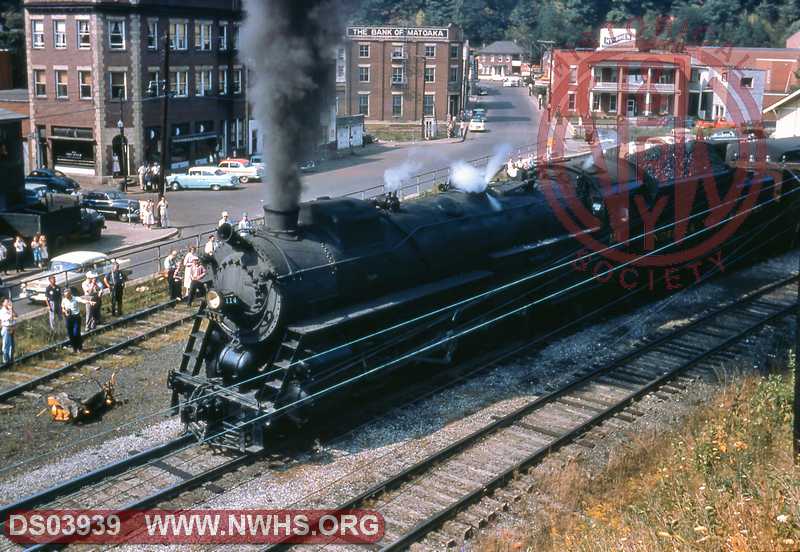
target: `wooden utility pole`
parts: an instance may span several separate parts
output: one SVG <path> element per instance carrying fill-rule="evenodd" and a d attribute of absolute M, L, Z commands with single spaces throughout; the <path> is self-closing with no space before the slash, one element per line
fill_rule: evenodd
<path fill-rule="evenodd" d="M 163 69 L 164 77 L 163 81 L 164 85 L 163 89 L 162 110 L 161 140 L 160 171 L 158 183 L 159 196 L 163 196 L 165 193 L 167 170 L 171 160 L 169 152 L 169 144 L 170 140 L 168 124 L 168 119 L 169 101 L 171 92 L 170 87 L 170 67 L 169 63 L 170 55 L 170 36 L 169 25 L 167 25 L 164 37 L 164 64 Z"/>
<path fill-rule="evenodd" d="M 794 366 L 793 370 L 794 382 L 793 411 L 793 456 L 795 464 L 800 463 L 800 362 L 800 277 L 798 279 L 797 293 L 795 338 L 794 359 Z M 800 256 L 798 258 L 798 275 L 800 276 Z"/>

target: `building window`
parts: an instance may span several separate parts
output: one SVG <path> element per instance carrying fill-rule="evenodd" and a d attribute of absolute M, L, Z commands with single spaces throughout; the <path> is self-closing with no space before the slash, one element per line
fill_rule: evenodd
<path fill-rule="evenodd" d="M 392 95 L 392 117 L 401 117 L 402 115 L 403 100 L 403 96 L 399 94 Z"/>
<path fill-rule="evenodd" d="M 79 89 L 80 99 L 85 100 L 91 100 L 93 96 L 93 79 L 91 71 L 78 71 L 79 79 Z"/>
<path fill-rule="evenodd" d="M 220 51 L 226 51 L 228 48 L 228 24 L 224 23 L 219 25 L 218 45 Z"/>
<path fill-rule="evenodd" d="M 67 45 L 66 38 L 66 20 L 55 20 L 53 22 L 54 44 L 54 48 L 59 49 L 65 49 Z"/>
<path fill-rule="evenodd" d="M 239 48 L 240 29 L 240 25 L 239 23 L 235 23 L 233 27 L 233 49 L 238 50 Z"/>
<path fill-rule="evenodd" d="M 457 65 L 453 65 L 449 67 L 449 82 L 457 82 L 458 80 L 459 68 Z"/>
<path fill-rule="evenodd" d="M 242 68 L 234 68 L 233 75 L 233 94 L 241 94 L 243 85 L 242 78 Z"/>
<path fill-rule="evenodd" d="M 213 91 L 212 86 L 212 71 L 208 70 L 198 70 L 195 75 L 195 94 L 198 96 L 207 96 L 212 95 Z"/>
<path fill-rule="evenodd" d="M 700 70 L 698 69 L 691 69 L 690 74 L 690 82 L 695 83 L 699 83 L 700 81 Z"/>
<path fill-rule="evenodd" d="M 451 44 L 450 47 L 450 58 L 458 58 L 459 56 L 459 51 L 460 49 L 458 44 Z"/>
<path fill-rule="evenodd" d="M 337 49 L 336 72 L 336 83 L 342 83 L 346 82 L 346 78 L 345 59 L 346 55 L 345 50 L 342 46 Z"/>
<path fill-rule="evenodd" d="M 428 116 L 433 116 L 434 114 L 435 94 L 425 94 L 423 100 L 423 115 Z"/>
<path fill-rule="evenodd" d="M 220 67 L 218 72 L 219 88 L 219 93 L 222 95 L 228 95 L 228 71 L 227 67 Z"/>
<path fill-rule="evenodd" d="M 195 22 L 194 30 L 195 36 L 195 49 L 203 51 L 211 51 L 211 42 L 212 24 L 208 22 Z"/>
<path fill-rule="evenodd" d="M 569 69 L 569 83 L 573 83 L 571 84 L 577 83 L 577 67 L 573 66 L 572 65 Z"/>
<path fill-rule="evenodd" d="M 77 43 L 79 49 L 87 49 L 91 48 L 91 41 L 90 22 L 87 20 L 77 20 L 77 31 L 78 45 Z"/>
<path fill-rule="evenodd" d="M 726 72 L 722 72 L 721 74 L 721 78 L 722 82 L 727 82 L 728 80 L 728 73 Z"/>
<path fill-rule="evenodd" d="M 404 84 L 405 80 L 404 67 L 402 66 L 392 66 L 392 84 Z"/>
<path fill-rule="evenodd" d="M 45 47 L 44 36 L 44 22 L 41 20 L 33 20 L 31 24 L 32 48 L 40 49 Z"/>
<path fill-rule="evenodd" d="M 601 99 L 600 95 L 598 94 L 599 95 L 594 95 L 592 99 L 592 111 L 600 111 Z"/>
<path fill-rule="evenodd" d="M 370 56 L 370 46 L 367 44 L 360 44 L 359 47 L 359 57 L 364 58 L 369 58 Z"/>
<path fill-rule="evenodd" d="M 404 47 L 401 45 L 393 45 L 392 48 L 392 59 L 403 59 L 405 58 L 404 51 Z"/>
<path fill-rule="evenodd" d="M 435 81 L 435 67 L 425 67 L 424 70 L 424 82 L 427 83 L 434 83 Z"/>
<path fill-rule="evenodd" d="M 748 88 L 753 88 L 753 77 L 742 77 L 740 83 L 741 87 Z"/>
<path fill-rule="evenodd" d="M 183 22 L 170 22 L 170 46 L 172 50 L 188 50 L 187 29 L 187 23 Z"/>
<path fill-rule="evenodd" d="M 611 112 L 616 112 L 617 110 L 617 95 L 612 93 L 609 97 L 609 104 L 608 111 Z"/>
<path fill-rule="evenodd" d="M 157 69 L 156 71 L 149 71 L 145 89 L 145 93 L 147 96 L 154 97 L 159 96 L 162 91 L 162 85 L 160 81 L 160 73 Z"/>
<path fill-rule="evenodd" d="M 365 116 L 365 117 L 369 116 L 369 94 L 360 94 L 358 97 L 358 113 Z"/>
<path fill-rule="evenodd" d="M 113 71 L 109 73 L 110 77 L 110 95 L 111 99 L 123 100 L 127 99 L 126 82 L 126 72 L 118 71 Z"/>
<path fill-rule="evenodd" d="M 188 80 L 188 70 L 182 70 L 178 71 L 170 71 L 170 89 L 175 97 L 188 97 L 189 93 Z"/>
<path fill-rule="evenodd" d="M 570 92 L 569 94 L 568 92 L 568 104 L 567 108 L 570 112 L 575 110 L 575 106 L 576 96 L 574 92 Z"/>
<path fill-rule="evenodd" d="M 34 70 L 33 75 L 35 94 L 38 97 L 46 97 L 46 76 L 44 70 Z"/>
<path fill-rule="evenodd" d="M 158 20 L 149 20 L 147 24 L 148 25 L 147 34 L 147 48 L 150 50 L 158 50 Z"/>
<path fill-rule="evenodd" d="M 359 82 L 366 83 L 370 82 L 370 66 L 359 66 L 358 69 L 359 78 Z"/>
<path fill-rule="evenodd" d="M 125 49 L 125 20 L 111 20 L 108 22 L 109 32 L 109 46 L 111 49 L 120 50 Z"/>
<path fill-rule="evenodd" d="M 66 70 L 57 70 L 55 72 L 56 93 L 56 97 L 59 99 L 68 99 L 68 76 Z"/>
<path fill-rule="evenodd" d="M 434 45 L 425 45 L 424 48 L 424 56 L 428 58 L 432 58 L 436 56 L 436 46 Z"/>

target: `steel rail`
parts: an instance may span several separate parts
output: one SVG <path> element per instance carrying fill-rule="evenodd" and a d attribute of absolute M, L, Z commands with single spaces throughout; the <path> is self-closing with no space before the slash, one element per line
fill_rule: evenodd
<path fill-rule="evenodd" d="M 433 466 L 461 451 L 483 438 L 512 424 L 519 419 L 560 398 L 583 385 L 624 365 L 691 331 L 704 323 L 742 307 L 775 290 L 800 280 L 800 275 L 794 275 L 765 286 L 710 312 L 687 324 L 643 344 L 639 347 L 581 375 L 560 388 L 545 394 L 425 458 L 395 475 L 386 479 L 338 506 L 339 510 L 353 509 L 384 492 L 398 487 L 413 477 L 426 471 Z M 572 442 L 596 424 L 627 406 L 633 401 L 694 365 L 739 341 L 764 325 L 792 313 L 797 305 L 793 304 L 772 315 L 755 323 L 711 349 L 681 363 L 667 373 L 641 387 L 588 421 L 539 450 L 490 482 L 490 486 L 484 486 L 413 528 L 396 542 L 386 546 L 381 550 L 397 550 L 407 546 L 439 525 L 457 511 L 486 495 L 488 491 L 501 485 L 522 468 L 538 462 L 548 454 Z M 278 543 L 263 549 L 272 551 L 288 549 L 291 545 L 284 543 Z"/>
<path fill-rule="evenodd" d="M 703 352 L 645 384 L 602 412 L 561 436 L 501 473 L 481 488 L 466 495 L 448 507 L 418 524 L 395 541 L 381 548 L 381 552 L 387 552 L 404 549 L 423 536 L 439 526 L 455 513 L 462 510 L 511 480 L 515 474 L 540 462 L 550 454 L 575 441 L 593 427 L 615 414 L 643 396 L 655 390 L 681 373 L 698 364 L 707 358 L 737 343 L 765 325 L 794 313 L 797 308 L 796 304 L 791 304 L 764 319 L 752 324 L 711 349 Z"/>
<path fill-rule="evenodd" d="M 0 391 L 0 402 L 5 401 L 45 382 L 130 346 L 153 335 L 172 328 L 194 317 L 196 313 L 191 313 L 159 325 L 135 336 L 130 337 L 99 350 L 40 376 L 33 377 L 29 380 Z M 112 330 L 130 323 L 147 317 L 176 304 L 177 300 L 171 300 L 166 302 L 141 310 L 102 326 L 84 335 L 84 337 L 92 336 Z M 53 351 L 57 350 L 67 344 L 66 340 L 25 355 L 17 359 L 11 364 L 2 365 L 5 370 L 9 370 L 21 363 Z"/>

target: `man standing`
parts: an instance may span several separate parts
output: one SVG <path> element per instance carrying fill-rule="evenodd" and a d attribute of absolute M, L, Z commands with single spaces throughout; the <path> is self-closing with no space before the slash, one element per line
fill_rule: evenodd
<path fill-rule="evenodd" d="M 180 281 L 178 276 L 176 273 L 178 266 L 177 256 L 178 252 L 173 249 L 165 259 L 163 265 L 166 276 L 170 299 L 178 299 L 180 296 Z"/>
<path fill-rule="evenodd" d="M 206 277 L 206 269 L 199 261 L 199 259 L 195 257 L 192 262 L 190 269 L 191 279 L 188 296 L 187 305 L 191 306 L 196 293 L 202 294 L 204 287 L 203 279 Z"/>
<path fill-rule="evenodd" d="M 229 214 L 226 210 L 221 213 L 221 217 L 218 222 L 218 227 L 229 223 Z"/>
<path fill-rule="evenodd" d="M 162 195 L 157 205 L 157 209 L 159 217 L 160 223 L 160 228 L 165 228 L 169 227 L 168 204 L 167 200 L 165 195 Z"/>
<path fill-rule="evenodd" d="M 145 164 L 141 164 L 137 171 L 139 186 L 141 191 L 145 191 L 145 176 L 148 170 L 147 166 Z"/>
<path fill-rule="evenodd" d="M 17 236 L 16 240 L 14 242 L 16 269 L 17 273 L 24 271 L 24 257 L 26 246 L 25 242 L 21 236 Z"/>
<path fill-rule="evenodd" d="M 86 275 L 86 279 L 82 284 L 83 293 L 86 305 L 86 314 L 85 329 L 87 332 L 95 329 L 99 319 L 99 313 L 101 305 L 100 300 L 100 289 L 97 280 L 97 274 L 90 270 Z"/>
<path fill-rule="evenodd" d="M 62 309 L 65 319 L 67 336 L 74 352 L 78 352 L 82 351 L 82 340 L 80 318 L 80 310 L 79 299 L 73 296 L 69 287 L 65 288 L 62 303 Z M 88 304 L 86 305 L 87 311 L 92 306 Z"/>
<path fill-rule="evenodd" d="M 13 362 L 14 354 L 14 331 L 17 320 L 17 316 L 13 308 L 12 302 L 8 297 L 2 300 L 2 306 L 0 306 L 0 336 L 2 336 L 2 349 L 3 363 L 7 364 Z"/>
<path fill-rule="evenodd" d="M 62 315 L 61 303 L 62 301 L 62 289 L 56 284 L 56 276 L 52 275 L 48 277 L 49 284 L 45 292 L 46 300 L 48 308 L 49 322 L 51 332 L 55 333 L 57 331 L 56 320 L 60 323 Z"/>
<path fill-rule="evenodd" d="M 241 219 L 238 224 L 238 231 L 242 233 L 250 233 L 252 228 L 246 212 L 244 212 Z"/>
<path fill-rule="evenodd" d="M 8 274 L 7 270 L 8 250 L 5 245 L 0 242 L 0 268 L 5 276 Z"/>
<path fill-rule="evenodd" d="M 122 306 L 123 300 L 123 294 L 126 278 L 124 273 L 120 271 L 118 262 L 114 262 L 112 265 L 112 271 L 104 277 L 104 282 L 110 291 L 111 297 L 111 314 L 115 316 L 117 315 L 122 316 L 123 312 Z"/>
<path fill-rule="evenodd" d="M 217 242 L 215 234 L 210 234 L 204 248 L 204 253 L 209 256 L 212 256 L 217 246 Z"/>

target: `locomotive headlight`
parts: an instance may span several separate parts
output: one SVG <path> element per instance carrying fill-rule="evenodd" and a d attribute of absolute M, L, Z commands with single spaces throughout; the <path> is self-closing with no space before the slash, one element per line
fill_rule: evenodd
<path fill-rule="evenodd" d="M 218 310 L 222 304 L 222 296 L 218 292 L 214 290 L 210 290 L 206 295 L 206 300 L 208 307 L 214 310 Z"/>

